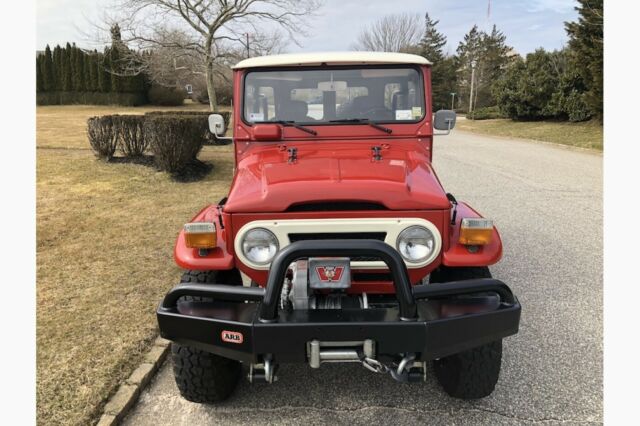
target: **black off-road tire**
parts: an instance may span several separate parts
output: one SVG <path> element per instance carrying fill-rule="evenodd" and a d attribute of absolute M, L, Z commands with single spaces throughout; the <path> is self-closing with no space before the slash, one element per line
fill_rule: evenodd
<path fill-rule="evenodd" d="M 502 340 L 499 340 L 456 354 L 441 358 L 433 362 L 436 378 L 443 388 L 450 396 L 463 399 L 478 399 L 490 395 L 494 390 L 498 380 L 501 367 L 502 351 Z M 441 267 L 430 275 L 430 283 L 440 283 L 470 279 L 485 278 L 491 278 L 491 273 L 487 267 L 469 267 L 453 268 Z"/>
<path fill-rule="evenodd" d="M 241 377 L 241 366 L 239 362 L 193 348 L 172 343 L 172 350 L 173 370 L 176 383 L 181 395 L 189 401 L 197 403 L 215 403 L 227 399 L 235 389 Z"/>
<path fill-rule="evenodd" d="M 191 347 L 172 343 L 172 352 L 173 370 L 176 383 L 182 397 L 192 402 L 199 403 L 215 403 L 227 399 L 235 389 L 241 377 L 241 366 L 240 362 L 223 357 Z M 225 271 L 198 271 L 192 270 L 186 272 L 182 275 L 181 282 L 187 282 L 209 284 L 220 283 L 242 285 L 240 274 L 237 270 Z M 186 296 L 180 300 L 191 301 L 206 301 L 211 299 L 197 296 Z"/>

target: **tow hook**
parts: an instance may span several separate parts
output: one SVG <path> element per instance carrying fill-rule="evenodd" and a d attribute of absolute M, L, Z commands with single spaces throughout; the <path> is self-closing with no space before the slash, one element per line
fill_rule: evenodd
<path fill-rule="evenodd" d="M 265 356 L 263 363 L 254 364 L 250 364 L 249 368 L 248 379 L 251 384 L 255 383 L 259 381 L 262 381 L 270 384 L 277 380 L 275 373 L 277 369 L 277 365 L 273 362 L 270 356 Z"/>
<path fill-rule="evenodd" d="M 361 359 L 363 366 L 374 373 L 389 373 L 395 381 L 404 383 L 425 381 L 426 367 L 425 363 L 415 363 L 416 354 L 410 353 L 403 356 L 402 360 L 398 363 L 397 367 L 393 364 L 391 368 L 377 360 L 364 356 Z"/>
<path fill-rule="evenodd" d="M 415 360 L 416 356 L 414 353 L 409 353 L 404 356 L 398 365 L 397 369 L 390 369 L 389 371 L 391 375 L 396 381 L 405 383 L 410 382 L 419 382 L 425 380 L 426 366 L 423 362 L 416 364 Z"/>

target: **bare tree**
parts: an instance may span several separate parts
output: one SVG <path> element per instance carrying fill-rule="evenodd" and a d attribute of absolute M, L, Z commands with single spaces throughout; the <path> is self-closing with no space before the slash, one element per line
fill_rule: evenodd
<path fill-rule="evenodd" d="M 282 30 L 291 40 L 296 41 L 296 37 L 305 34 L 305 19 L 319 7 L 321 0 L 123 0 L 119 7 L 121 15 L 109 19 L 120 22 L 124 41 L 129 44 L 137 44 L 138 50 L 151 50 L 156 62 L 147 62 L 146 66 L 154 66 L 156 71 L 164 69 L 172 74 L 181 69 L 187 72 L 205 74 L 210 107 L 213 111 L 217 108 L 215 85 L 216 79 L 228 77 L 228 66 L 241 58 L 247 33 L 252 33 L 251 53 L 273 52 L 282 49 L 284 35 L 278 29 Z M 162 76 L 162 72 L 156 74 Z"/>
<path fill-rule="evenodd" d="M 411 14 L 406 13 L 402 14 L 388 15 L 370 25 L 364 28 L 359 35 L 357 41 L 352 47 L 354 50 L 367 51 L 407 52 L 412 50 L 420 41 L 422 34 L 421 18 L 418 14 Z"/>

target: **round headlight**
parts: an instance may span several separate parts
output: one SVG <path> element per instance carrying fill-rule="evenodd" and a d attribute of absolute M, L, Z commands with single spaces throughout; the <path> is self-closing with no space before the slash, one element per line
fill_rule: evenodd
<path fill-rule="evenodd" d="M 258 264 L 265 264 L 270 262 L 278 251 L 279 248 L 278 241 L 274 234 L 266 229 L 260 228 L 255 228 L 245 234 L 242 241 L 242 248 L 244 256 L 252 262 Z"/>
<path fill-rule="evenodd" d="M 417 263 L 426 260 L 433 252 L 435 245 L 435 238 L 432 232 L 426 228 L 417 225 L 408 227 L 399 234 L 397 242 L 397 249 L 403 258 L 408 262 Z"/>

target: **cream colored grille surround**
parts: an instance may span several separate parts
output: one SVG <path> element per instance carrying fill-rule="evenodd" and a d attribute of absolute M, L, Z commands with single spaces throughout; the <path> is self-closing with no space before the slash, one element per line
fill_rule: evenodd
<path fill-rule="evenodd" d="M 272 232 L 278 240 L 280 250 L 290 244 L 288 234 L 321 233 L 350 233 L 373 232 L 386 232 L 385 243 L 396 249 L 396 244 L 399 234 L 408 227 L 416 225 L 425 227 L 433 233 L 435 241 L 435 247 L 431 255 L 424 261 L 417 263 L 404 261 L 408 268 L 413 269 L 424 267 L 433 261 L 440 252 L 442 244 L 442 237 L 436 226 L 427 220 L 419 218 L 351 218 L 347 219 L 298 219 L 276 220 L 262 220 L 249 222 L 242 227 L 236 235 L 234 246 L 236 255 L 242 263 L 256 270 L 268 270 L 271 264 L 259 265 L 252 262 L 244 256 L 241 245 L 241 241 L 247 232 L 256 228 L 263 228 Z M 386 264 L 381 261 L 356 261 L 351 263 L 352 269 L 386 269 Z"/>

